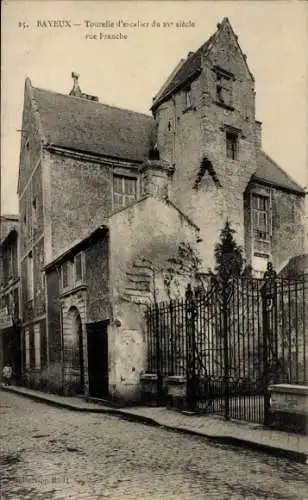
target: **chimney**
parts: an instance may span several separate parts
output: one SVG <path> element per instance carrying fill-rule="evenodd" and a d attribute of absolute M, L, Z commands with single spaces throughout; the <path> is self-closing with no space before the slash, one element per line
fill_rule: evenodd
<path fill-rule="evenodd" d="M 73 87 L 69 94 L 69 96 L 71 96 L 99 102 L 98 101 L 98 97 L 87 94 L 82 92 L 79 85 L 79 74 L 75 72 L 72 72 L 71 75 L 73 79 L 74 82 Z"/>
<path fill-rule="evenodd" d="M 165 161 L 161 160 L 148 160 L 141 166 L 141 194 L 144 196 L 149 195 L 158 199 L 168 199 L 169 195 L 169 178 L 171 173 L 171 169 L 169 163 Z"/>

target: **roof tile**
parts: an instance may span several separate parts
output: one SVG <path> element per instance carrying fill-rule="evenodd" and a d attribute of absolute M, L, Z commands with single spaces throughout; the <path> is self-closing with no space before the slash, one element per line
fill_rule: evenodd
<path fill-rule="evenodd" d="M 254 175 L 253 174 L 253 179 L 263 182 L 292 191 L 303 194 L 305 194 L 305 190 L 298 184 L 280 167 L 264 152 L 260 151 L 257 158 L 258 166 L 256 171 Z"/>
<path fill-rule="evenodd" d="M 134 161 L 142 161 L 148 157 L 154 125 L 154 121 L 151 116 L 76 97 L 69 96 L 33 87 L 33 97 L 37 106 L 44 135 L 49 144 L 94 154 Z"/>

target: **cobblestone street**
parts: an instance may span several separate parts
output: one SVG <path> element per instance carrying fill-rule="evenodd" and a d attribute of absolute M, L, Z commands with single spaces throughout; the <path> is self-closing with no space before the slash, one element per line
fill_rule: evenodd
<path fill-rule="evenodd" d="M 0 432 L 1 451 L 0 456 L 0 498 L 17 500 L 80 499 L 98 499 L 102 498 L 119 499 L 218 499 L 222 500 L 251 499 L 308 499 L 307 466 L 252 451 L 209 443 L 205 439 L 179 434 L 162 429 L 121 420 L 116 417 L 99 414 L 74 412 L 47 406 L 10 393 L 1 391 L 0 396 L 1 427 Z"/>

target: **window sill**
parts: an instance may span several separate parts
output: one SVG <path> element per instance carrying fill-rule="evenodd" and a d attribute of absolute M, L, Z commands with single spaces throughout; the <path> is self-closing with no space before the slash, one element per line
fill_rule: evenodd
<path fill-rule="evenodd" d="M 221 107 L 230 111 L 234 111 L 235 108 L 232 106 L 222 103 L 218 101 L 214 100 L 214 102 L 217 106 Z"/>
<path fill-rule="evenodd" d="M 239 161 L 239 158 L 233 158 L 226 156 L 228 157 L 226 157 L 228 161 L 237 162 Z"/>
<path fill-rule="evenodd" d="M 196 106 L 190 105 L 192 106 L 190 106 L 186 108 L 182 111 L 182 114 L 185 114 L 189 112 L 190 111 L 195 111 L 197 110 Z"/>
<path fill-rule="evenodd" d="M 70 288 L 66 288 L 60 292 L 60 296 L 63 297 L 65 297 L 74 293 L 77 293 L 78 291 L 87 290 L 88 288 L 88 286 L 84 283 L 79 283 L 81 284 L 77 284 Z"/>
<path fill-rule="evenodd" d="M 270 244 L 270 239 L 266 239 L 255 237 L 254 236 L 254 240 L 257 242 L 263 243 Z"/>

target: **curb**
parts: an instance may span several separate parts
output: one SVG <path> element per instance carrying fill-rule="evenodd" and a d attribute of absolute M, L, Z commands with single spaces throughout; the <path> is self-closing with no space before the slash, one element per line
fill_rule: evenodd
<path fill-rule="evenodd" d="M 54 401 L 43 395 L 29 394 L 20 391 L 14 387 L 8 386 L 0 386 L 1 390 L 14 393 L 28 398 L 40 403 L 44 403 L 54 407 L 63 408 L 72 411 L 76 411 L 86 413 L 100 413 L 119 417 L 125 420 L 155 427 L 159 427 L 167 430 L 183 434 L 201 437 L 213 442 L 244 448 L 252 449 L 263 452 L 276 457 L 284 458 L 304 464 L 308 465 L 308 457 L 305 453 L 292 450 L 288 450 L 252 441 L 234 437 L 229 435 L 210 435 L 193 429 L 174 426 L 162 423 L 153 418 L 136 414 L 117 408 L 86 408 L 63 402 Z"/>

